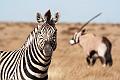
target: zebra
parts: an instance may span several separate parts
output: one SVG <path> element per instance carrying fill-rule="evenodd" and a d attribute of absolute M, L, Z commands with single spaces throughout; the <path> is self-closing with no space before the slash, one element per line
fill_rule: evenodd
<path fill-rule="evenodd" d="M 40 13 L 37 13 L 37 18 L 38 26 L 30 33 L 22 47 L 13 51 L 0 51 L 0 80 L 48 80 L 48 69 L 51 62 L 51 59 L 53 51 L 55 51 L 55 50 L 57 46 L 57 28 L 55 27 L 55 23 L 57 22 L 59 17 L 59 13 L 58 12 L 56 13 L 54 18 L 51 18 L 51 12 L 49 9 L 45 14 L 43 19 Z M 44 23 L 40 26 L 39 23 L 42 22 Z"/>

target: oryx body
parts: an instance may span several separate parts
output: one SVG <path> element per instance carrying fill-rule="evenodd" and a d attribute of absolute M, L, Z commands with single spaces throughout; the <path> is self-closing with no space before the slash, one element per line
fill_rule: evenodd
<path fill-rule="evenodd" d="M 93 65 L 95 62 L 97 58 L 101 58 L 100 59 L 104 66 L 108 64 L 109 64 L 110 67 L 112 64 L 111 50 L 112 46 L 111 42 L 105 37 L 101 36 L 103 37 L 97 36 L 95 34 L 89 33 L 85 33 L 85 30 L 83 30 L 81 31 L 77 33 L 77 32 L 75 33 L 73 38 L 70 40 L 70 44 L 74 45 L 72 44 L 78 44 L 83 48 L 84 52 L 85 54 L 86 52 L 86 58 L 88 65 L 92 64 Z M 91 62 L 92 59 L 92 63 Z"/>

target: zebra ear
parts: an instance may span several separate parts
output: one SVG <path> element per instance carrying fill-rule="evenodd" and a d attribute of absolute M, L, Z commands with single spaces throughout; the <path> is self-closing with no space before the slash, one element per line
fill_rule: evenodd
<path fill-rule="evenodd" d="M 41 14 L 37 12 L 36 17 L 38 23 L 43 22 L 44 22 L 44 19 L 43 19 Z"/>
<path fill-rule="evenodd" d="M 49 9 L 45 14 L 44 17 L 45 21 L 50 21 L 51 17 L 51 13 Z"/>
<path fill-rule="evenodd" d="M 60 14 L 58 11 L 55 15 L 54 21 L 56 22 L 54 23 L 58 22 Z"/>

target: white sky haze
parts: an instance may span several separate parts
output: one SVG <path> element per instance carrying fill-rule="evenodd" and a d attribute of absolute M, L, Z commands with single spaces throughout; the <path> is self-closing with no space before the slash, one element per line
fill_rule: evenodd
<path fill-rule="evenodd" d="M 56 11 L 59 11 L 61 16 L 60 17 L 60 22 L 85 22 L 91 18 L 92 17 L 101 12 L 102 12 L 102 15 L 95 19 L 93 22 L 101 22 L 106 23 L 104 22 L 111 23 L 109 22 L 116 23 L 120 23 L 120 0 L 0 0 L 0 21 L 19 21 L 32 22 L 36 22 L 36 12 L 38 12 L 42 13 L 42 16 L 49 8 L 54 15 Z"/>

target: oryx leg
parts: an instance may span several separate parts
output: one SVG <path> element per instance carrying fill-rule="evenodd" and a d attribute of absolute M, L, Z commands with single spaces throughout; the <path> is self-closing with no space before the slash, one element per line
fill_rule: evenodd
<path fill-rule="evenodd" d="M 99 57 L 100 60 L 104 68 L 106 65 L 106 61 L 104 57 Z"/>
<path fill-rule="evenodd" d="M 110 41 L 105 37 L 104 36 L 102 41 L 105 45 L 106 47 L 105 56 L 104 54 L 106 61 L 106 65 L 112 66 L 113 63 L 111 51 L 112 45 Z"/>
<path fill-rule="evenodd" d="M 105 55 L 106 61 L 106 65 L 112 66 L 113 62 L 111 54 L 108 50 Z"/>
<path fill-rule="evenodd" d="M 91 65 L 93 66 L 95 64 L 97 57 L 97 52 L 94 50 L 93 49 L 90 53 Z"/>
<path fill-rule="evenodd" d="M 104 68 L 106 65 L 106 60 L 105 55 L 107 50 L 107 46 L 103 43 L 101 43 L 98 47 L 98 53 L 100 60 L 103 65 Z"/>
<path fill-rule="evenodd" d="M 87 56 L 86 59 L 88 66 L 90 65 L 90 56 Z"/>
<path fill-rule="evenodd" d="M 97 58 L 98 57 L 94 56 L 92 58 L 92 65 L 91 63 L 92 67 L 95 63 Z"/>

